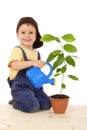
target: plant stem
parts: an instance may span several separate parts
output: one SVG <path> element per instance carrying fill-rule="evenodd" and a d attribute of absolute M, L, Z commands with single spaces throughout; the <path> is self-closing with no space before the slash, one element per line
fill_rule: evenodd
<path fill-rule="evenodd" d="M 62 80 L 61 85 L 60 94 L 62 94 L 62 86 L 64 78 L 64 72 L 62 75 Z"/>
<path fill-rule="evenodd" d="M 62 94 L 62 86 L 64 79 L 64 73 L 62 73 L 62 78 L 61 85 L 60 94 Z M 63 47 L 61 42 L 60 40 L 61 50 L 62 48 L 62 52 L 64 55 Z M 63 63 L 65 66 L 65 59 Z"/>

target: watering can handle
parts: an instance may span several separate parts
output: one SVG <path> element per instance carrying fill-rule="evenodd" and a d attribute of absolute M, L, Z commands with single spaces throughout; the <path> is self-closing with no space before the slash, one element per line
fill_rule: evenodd
<path fill-rule="evenodd" d="M 52 66 L 49 62 L 47 62 L 45 63 L 49 66 L 50 70 L 49 74 L 47 75 L 48 77 L 49 78 L 52 74 L 53 71 Z"/>

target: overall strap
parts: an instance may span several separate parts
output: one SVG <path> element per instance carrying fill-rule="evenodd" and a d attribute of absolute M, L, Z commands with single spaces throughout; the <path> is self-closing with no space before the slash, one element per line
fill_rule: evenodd
<path fill-rule="evenodd" d="M 21 49 L 22 51 L 23 56 L 25 61 L 28 61 L 25 51 L 19 46 L 15 46 Z"/>
<path fill-rule="evenodd" d="M 21 49 L 22 51 L 23 56 L 25 61 L 28 61 L 28 59 L 25 52 L 20 46 L 15 46 Z M 41 56 L 40 58 L 40 53 L 38 51 L 38 60 L 40 60 Z"/>

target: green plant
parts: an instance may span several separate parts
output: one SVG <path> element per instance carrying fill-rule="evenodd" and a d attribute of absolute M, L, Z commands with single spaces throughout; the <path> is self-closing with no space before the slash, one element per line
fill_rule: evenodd
<path fill-rule="evenodd" d="M 52 60 L 53 68 L 53 72 L 55 69 L 55 72 L 54 77 L 58 77 L 58 76 L 62 75 L 61 84 L 60 94 L 62 94 L 62 89 L 65 89 L 66 88 L 66 84 L 64 83 L 64 79 L 66 76 L 72 79 L 73 80 L 78 80 L 80 79 L 76 76 L 71 74 L 67 74 L 65 77 L 65 74 L 67 71 L 69 67 L 70 66 L 74 67 L 76 66 L 75 59 L 75 58 L 79 58 L 75 55 L 72 55 L 72 53 L 76 53 L 77 51 L 77 49 L 72 43 L 76 40 L 73 34 L 66 34 L 59 38 L 54 36 L 50 34 L 46 34 L 42 36 L 40 40 L 43 42 L 50 42 L 55 41 L 60 44 L 60 49 L 54 50 L 50 53 L 47 59 L 48 62 L 51 62 Z"/>

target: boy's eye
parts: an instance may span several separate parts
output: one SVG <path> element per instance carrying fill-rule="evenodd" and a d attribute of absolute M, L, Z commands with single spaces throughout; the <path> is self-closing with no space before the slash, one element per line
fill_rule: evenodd
<path fill-rule="evenodd" d="M 33 34 L 33 32 L 29 32 L 29 34 Z"/>
<path fill-rule="evenodd" d="M 22 32 L 20 33 L 25 34 L 27 32 Z M 29 34 L 33 34 L 33 32 L 29 32 Z"/>
<path fill-rule="evenodd" d="M 20 32 L 23 34 L 25 34 L 25 32 Z"/>

